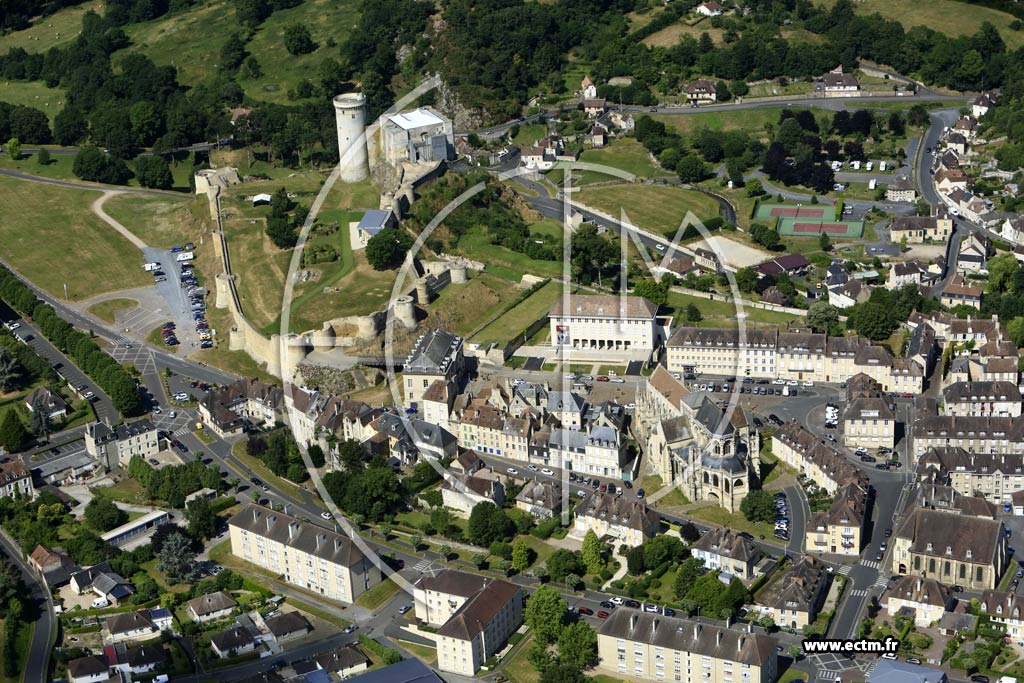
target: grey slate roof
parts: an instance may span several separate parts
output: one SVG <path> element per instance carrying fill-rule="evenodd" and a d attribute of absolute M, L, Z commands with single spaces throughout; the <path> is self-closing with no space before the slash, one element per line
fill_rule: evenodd
<path fill-rule="evenodd" d="M 248 630 L 239 626 L 234 626 L 224 631 L 214 634 L 210 639 L 220 652 L 226 652 L 230 650 L 237 650 L 249 645 L 255 641 L 254 637 L 250 634 Z"/>
<path fill-rule="evenodd" d="M 776 651 L 777 639 L 759 634 L 753 634 L 677 618 L 619 607 L 601 625 L 598 632 L 602 635 L 634 642 L 641 642 L 694 654 L 759 666 L 763 666 L 777 657 Z"/>
<path fill-rule="evenodd" d="M 423 335 L 417 341 L 416 345 L 404 363 L 402 371 L 406 374 L 445 374 L 452 360 L 463 342 L 462 338 L 450 332 L 438 329 Z"/>
<path fill-rule="evenodd" d="M 251 503 L 229 520 L 229 525 L 243 529 L 252 534 L 271 538 L 287 546 L 297 548 L 332 563 L 348 567 L 353 567 L 366 559 L 362 553 L 352 542 L 349 536 L 302 521 L 297 518 Z"/>

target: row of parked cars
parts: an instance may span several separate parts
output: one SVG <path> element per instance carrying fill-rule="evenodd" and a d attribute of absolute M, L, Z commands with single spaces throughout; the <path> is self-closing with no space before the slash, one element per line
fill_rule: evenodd
<path fill-rule="evenodd" d="M 774 497 L 774 502 L 776 509 L 776 514 L 774 536 L 779 539 L 785 541 L 789 541 L 789 514 L 788 503 L 786 494 L 782 492 L 777 492 Z"/>
<path fill-rule="evenodd" d="M 213 346 L 212 335 L 205 314 L 205 302 L 202 290 L 199 286 L 191 265 L 187 263 L 182 265 L 181 285 L 188 295 L 195 325 L 201 348 L 205 349 Z"/>

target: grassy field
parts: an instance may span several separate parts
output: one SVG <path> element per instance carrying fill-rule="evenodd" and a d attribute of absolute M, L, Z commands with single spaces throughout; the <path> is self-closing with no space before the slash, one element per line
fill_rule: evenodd
<path fill-rule="evenodd" d="M 658 505 L 664 507 L 676 507 L 686 505 L 690 502 L 684 494 L 677 488 L 674 488 L 669 492 L 657 499 Z M 664 484 L 662 478 L 658 475 L 650 475 L 641 480 L 639 487 L 644 488 L 648 497 L 657 493 L 663 488 Z"/>
<path fill-rule="evenodd" d="M 67 7 L 49 16 L 36 18 L 30 28 L 0 36 L 0 52 L 5 53 L 12 48 L 21 48 L 30 53 L 44 53 L 51 48 L 65 44 L 73 40 L 81 30 L 82 18 L 88 11 L 99 11 L 103 4 L 98 0 L 92 0 L 73 7 Z"/>
<path fill-rule="evenodd" d="M 249 97 L 260 100 L 287 103 L 287 90 L 294 88 L 304 77 L 316 80 L 317 68 L 322 61 L 336 52 L 324 44 L 329 36 L 341 44 L 357 19 L 356 3 L 351 0 L 308 0 L 297 7 L 276 12 L 260 26 L 247 46 L 247 50 L 260 63 L 264 75 L 258 79 L 238 79 Z M 182 13 L 169 15 L 152 21 L 126 27 L 134 48 L 140 49 L 159 65 L 173 65 L 178 69 L 179 81 L 194 86 L 216 73 L 221 49 L 229 35 L 239 29 L 234 10 L 234 4 L 228 0 L 215 0 Z M 284 28 L 291 23 L 305 24 L 310 30 L 313 38 L 321 47 L 308 55 L 292 56 L 284 48 L 282 37 Z"/>
<path fill-rule="evenodd" d="M 119 311 L 128 310 L 137 306 L 139 301 L 127 298 L 114 298 L 91 305 L 87 310 L 93 315 L 111 324 L 115 322 L 115 313 Z"/>
<path fill-rule="evenodd" d="M 670 291 L 668 297 L 667 310 L 677 313 L 682 313 L 691 302 L 701 311 L 703 318 L 697 325 L 703 327 L 729 327 L 736 326 L 736 306 L 730 301 L 713 301 L 685 294 Z M 744 308 L 747 323 L 758 323 L 766 325 L 773 325 L 784 324 L 794 320 L 797 316 L 787 313 L 748 307 Z"/>
<path fill-rule="evenodd" d="M 34 629 L 34 624 L 21 622 L 18 626 L 13 646 L 14 652 L 20 653 L 19 658 L 18 670 L 20 674 L 9 678 L 0 671 L 0 683 L 17 683 L 24 680 L 25 667 L 27 662 Z M 0 630 L 4 625 L 4 620 L 0 618 Z"/>
<path fill-rule="evenodd" d="M 510 340 L 512 336 L 527 328 L 531 323 L 546 314 L 562 292 L 562 287 L 559 283 L 551 281 L 490 324 L 473 337 L 472 341 L 485 344 L 490 343 L 504 343 Z"/>
<path fill-rule="evenodd" d="M 374 611 L 386 602 L 399 591 L 399 585 L 390 579 L 387 579 L 364 593 L 357 599 L 356 603 L 361 606 Z"/>
<path fill-rule="evenodd" d="M 883 0 L 860 0 L 853 5 L 857 13 L 867 15 L 878 13 L 890 20 L 896 20 L 902 23 L 905 29 L 915 26 L 926 26 L 934 30 L 951 36 L 972 35 L 977 32 L 985 21 L 991 22 L 999 31 L 1009 50 L 1013 51 L 1024 44 L 1024 33 L 1010 29 L 1009 24 L 1016 18 L 1010 14 L 969 3 L 952 0 L 931 0 L 927 3 L 917 3 L 906 0 L 895 2 Z M 824 0 L 822 4 L 829 8 L 835 4 L 835 0 Z"/>
<path fill-rule="evenodd" d="M 530 650 L 532 646 L 532 636 L 529 636 L 525 642 L 521 643 L 515 655 L 511 658 L 506 660 L 502 669 L 502 673 L 513 683 L 536 683 L 541 677 L 529 660 L 527 654 Z"/>
<path fill-rule="evenodd" d="M 0 167 L 11 168 L 26 174 L 62 180 L 70 180 L 76 182 L 83 182 L 73 172 L 75 154 L 52 154 L 49 162 L 45 165 L 39 165 L 36 154 L 23 154 L 21 159 L 12 160 L 6 156 L 0 156 Z M 170 168 L 174 183 L 173 189 L 182 192 L 182 199 L 188 199 L 193 196 L 189 191 L 189 182 L 192 168 L 191 161 L 171 161 Z M 137 178 L 132 177 L 126 185 L 130 187 L 140 187 Z"/>
<path fill-rule="evenodd" d="M 662 121 L 668 126 L 684 133 L 705 128 L 713 130 L 741 130 L 753 133 L 764 133 L 766 124 L 777 124 L 782 108 L 769 107 L 771 108 L 745 109 L 726 111 L 715 111 L 681 115 L 653 115 L 654 119 Z"/>
<path fill-rule="evenodd" d="M 559 261 L 543 261 L 532 259 L 526 255 L 498 245 L 491 244 L 484 230 L 474 230 L 461 237 L 457 246 L 452 251 L 468 258 L 486 263 L 488 272 L 515 283 L 520 282 L 523 275 L 527 273 L 541 277 L 555 277 L 561 274 L 562 267 Z"/>
<path fill-rule="evenodd" d="M 339 227 L 332 235 L 311 235 L 304 248 L 304 254 L 308 255 L 319 247 L 331 247 L 338 253 L 338 259 L 334 261 L 308 265 L 305 270 L 319 273 L 319 277 L 306 283 L 297 283 L 294 292 L 294 297 L 291 307 L 293 317 L 291 327 L 294 332 L 304 331 L 317 327 L 322 320 L 307 316 L 301 318 L 295 317 L 295 312 L 301 310 L 312 312 L 316 310 L 316 305 L 307 305 L 312 299 L 321 299 L 326 296 L 333 296 L 324 293 L 324 288 L 334 286 L 355 267 L 355 257 L 351 247 L 349 223 L 358 221 L 363 212 L 336 209 L 321 211 L 319 218 L 321 225 L 328 226 L 335 224 Z"/>
<path fill-rule="evenodd" d="M 183 196 L 182 201 L 166 197 L 145 196 L 122 194 L 109 198 L 104 204 L 105 211 L 150 246 L 164 248 L 182 244 L 195 238 L 197 234 L 192 219 L 194 212 L 208 211 L 206 198 L 189 202 L 190 196 Z"/>
<path fill-rule="evenodd" d="M 56 296 L 63 296 L 65 283 L 70 300 L 86 299 L 108 291 L 143 286 L 150 283 L 150 277 L 139 267 L 143 256 L 135 247 L 97 217 L 89 208 L 99 195 L 93 192 L 32 183 L 7 177 L 0 177 L 0 212 L 4 217 L 0 229 L 0 238 L 4 258 L 27 278 Z M 60 248 L 47 247 L 60 244 Z"/>
<path fill-rule="evenodd" d="M 761 522 L 756 523 L 748 521 L 742 513 L 730 513 L 724 508 L 713 504 L 708 506 L 691 510 L 687 513 L 696 519 L 706 521 L 738 531 L 747 532 L 755 536 L 763 535 L 770 538 L 775 529 L 772 524 Z"/>
<path fill-rule="evenodd" d="M 125 478 L 120 481 L 110 486 L 99 489 L 104 496 L 110 499 L 136 505 L 149 504 L 151 500 L 140 483 L 134 479 L 129 478 Z"/>
<path fill-rule="evenodd" d="M 0 101 L 6 102 L 13 105 L 22 105 L 32 107 L 43 111 L 49 118 L 52 124 L 54 116 L 61 111 L 64 105 L 64 93 L 56 88 L 50 88 L 41 82 L 9 81 L 0 83 Z"/>
<path fill-rule="evenodd" d="M 723 30 L 712 27 L 709 19 L 704 19 L 692 25 L 694 18 L 687 16 L 676 23 L 652 34 L 643 40 L 644 45 L 655 47 L 671 47 L 677 44 L 683 36 L 689 35 L 696 39 L 704 32 L 708 33 L 715 45 L 722 44 Z"/>
<path fill-rule="evenodd" d="M 517 134 L 513 139 L 513 143 L 521 148 L 535 145 L 538 140 L 547 134 L 547 125 L 539 123 L 531 123 L 521 125 Z"/>
<path fill-rule="evenodd" d="M 650 154 L 639 142 L 632 138 L 626 138 L 613 142 L 604 148 L 598 149 L 588 149 L 583 152 L 580 160 L 584 162 L 607 165 L 641 177 L 663 176 L 672 174 L 656 165 L 651 159 Z M 600 180 L 614 179 L 614 177 L 592 171 L 585 171 L 584 175 L 593 174 Z"/>
<path fill-rule="evenodd" d="M 718 215 L 718 204 L 714 199 L 696 191 L 667 186 L 626 184 L 592 189 L 582 189 L 572 195 L 576 201 L 618 217 L 621 210 L 625 211 L 630 221 L 640 227 L 659 234 L 678 228 L 689 210 L 702 220 Z"/>
<path fill-rule="evenodd" d="M 493 273 L 475 273 L 467 284 L 451 285 L 441 291 L 438 297 L 427 308 L 429 315 L 441 326 L 463 336 L 467 336 L 481 323 L 503 311 L 517 295 L 518 291 L 508 285 L 509 283 Z"/>

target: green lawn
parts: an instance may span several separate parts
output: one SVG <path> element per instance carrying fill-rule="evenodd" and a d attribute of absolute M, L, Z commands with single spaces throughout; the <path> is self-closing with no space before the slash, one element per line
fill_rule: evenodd
<path fill-rule="evenodd" d="M 452 251 L 470 259 L 482 261 L 487 264 L 487 272 L 514 283 L 520 283 L 523 274 L 527 273 L 541 277 L 556 277 L 561 274 L 562 266 L 559 261 L 543 261 L 533 259 L 522 253 L 497 245 L 491 244 L 484 229 L 474 229 L 460 238 L 457 246 Z"/>
<path fill-rule="evenodd" d="M 736 316 L 737 308 L 733 302 L 720 300 L 712 301 L 678 292 L 670 291 L 668 295 L 668 311 L 673 312 L 683 312 L 689 304 L 693 304 L 702 312 L 703 318 L 696 326 L 706 327 L 736 326 L 737 322 Z M 744 310 L 747 323 L 762 323 L 768 325 L 775 325 L 787 323 L 798 317 L 788 313 L 767 310 L 746 306 Z"/>
<path fill-rule="evenodd" d="M 217 337 L 214 348 L 196 350 L 188 356 L 191 360 L 199 361 L 243 377 L 255 377 L 265 382 L 276 384 L 280 381 L 268 373 L 246 353 L 242 351 L 232 351 L 228 349 L 227 334 Z M 210 306 L 207 310 L 207 318 L 212 329 L 219 330 L 226 330 L 230 328 L 230 322 L 229 315 L 226 310 Z"/>
<path fill-rule="evenodd" d="M 563 288 L 561 284 L 554 281 L 550 281 L 523 301 L 508 311 L 499 318 L 475 335 L 472 341 L 485 344 L 490 343 L 505 343 L 525 329 L 536 320 L 545 315 L 561 294 Z"/>
<path fill-rule="evenodd" d="M 134 479 L 126 477 L 121 481 L 110 486 L 99 489 L 106 498 L 131 504 L 144 505 L 150 504 L 152 501 L 141 484 Z"/>
<path fill-rule="evenodd" d="M 56 88 L 49 88 L 43 82 L 35 81 L 5 81 L 0 83 L 0 101 L 15 105 L 23 105 L 43 111 L 49 118 L 52 123 L 54 117 L 63 108 L 65 97 L 64 92 Z"/>
<path fill-rule="evenodd" d="M 755 134 L 764 133 L 766 124 L 774 124 L 778 122 L 782 107 L 713 111 L 691 114 L 667 115 L 653 115 L 655 119 L 663 122 L 669 127 L 681 132 L 688 132 L 706 128 L 713 130 L 741 130 L 750 132 Z"/>
<path fill-rule="evenodd" d="M 25 669 L 30 649 L 30 645 L 34 631 L 34 623 L 27 624 L 21 621 L 17 629 L 13 647 L 14 652 L 20 653 L 18 657 L 19 660 L 17 669 L 20 674 L 24 674 Z M 24 680 L 22 675 L 18 675 L 11 677 L 6 677 L 0 669 L 0 683 L 17 683 Z M 4 620 L 0 618 L 0 630 L 4 625 Z"/>
<path fill-rule="evenodd" d="M 425 663 L 431 665 L 435 663 L 437 658 L 435 648 L 405 641 L 398 640 L 397 644 L 401 647 L 420 659 Z"/>
<path fill-rule="evenodd" d="M 0 181 L 0 212 L 5 217 L 0 226 L 0 241 L 5 259 L 30 280 L 55 296 L 63 297 L 65 284 L 70 300 L 80 300 L 113 290 L 144 286 L 152 280 L 140 267 L 143 259 L 138 249 L 96 216 L 89 207 L 100 195 L 91 191 L 70 189 L 2 177 Z M 47 245 L 60 245 L 52 249 Z"/>
<path fill-rule="evenodd" d="M 527 654 L 532 647 L 532 636 L 529 636 L 525 642 L 520 643 L 519 648 L 516 653 L 512 658 L 506 660 L 502 669 L 502 673 L 513 683 L 536 683 L 540 678 L 539 674 L 529 660 Z"/>
<path fill-rule="evenodd" d="M 129 310 L 139 305 L 137 300 L 126 298 L 113 298 L 92 305 L 88 307 L 87 311 L 100 319 L 112 324 L 115 322 L 115 313 L 120 311 Z"/>
<path fill-rule="evenodd" d="M 273 474 L 270 470 L 262 461 L 246 452 L 246 443 L 243 439 L 232 446 L 232 455 L 241 463 L 274 488 L 293 498 L 297 496 L 300 486 L 284 478 Z M 242 476 L 243 479 L 248 479 L 248 476 Z"/>
<path fill-rule="evenodd" d="M 631 137 L 614 141 L 605 148 L 584 150 L 579 161 L 604 165 L 625 171 L 639 177 L 665 176 L 674 174 L 661 168 L 652 161 L 646 148 Z M 611 180 L 617 178 L 594 171 L 584 171 L 585 180 L 581 180 L 581 184 Z"/>
<path fill-rule="evenodd" d="M 539 123 L 522 124 L 513 140 L 514 143 L 521 148 L 535 145 L 537 141 L 547 135 L 547 125 Z"/>
<path fill-rule="evenodd" d="M 399 591 L 401 587 L 389 578 L 367 591 L 357 598 L 356 604 L 371 610 L 375 610 L 381 606 Z"/>
<path fill-rule="evenodd" d="M 149 246 L 163 248 L 182 244 L 193 239 L 192 231 L 187 230 L 189 218 L 197 211 L 207 211 L 207 201 L 205 197 L 195 201 L 187 201 L 193 198 L 185 194 L 181 201 L 168 197 L 143 196 L 123 194 L 110 197 L 104 204 L 104 209 L 109 215 L 127 228 Z M 207 242 L 209 248 L 213 248 L 212 243 Z"/>
<path fill-rule="evenodd" d="M 291 330 L 295 332 L 302 332 L 318 327 L 324 319 L 316 314 L 317 308 L 315 300 L 323 301 L 326 297 L 338 297 L 338 294 L 326 294 L 323 288 L 336 286 L 339 281 L 355 268 L 355 256 L 351 246 L 349 222 L 358 222 L 363 212 L 338 209 L 322 210 L 317 218 L 322 226 L 338 225 L 337 231 L 329 235 L 311 235 L 304 247 L 304 255 L 311 255 L 316 248 L 327 247 L 333 248 L 339 256 L 336 261 L 307 265 L 306 269 L 320 272 L 319 278 L 307 283 L 296 283 L 291 309 L 292 313 Z M 296 315 L 301 311 L 303 315 Z"/>
<path fill-rule="evenodd" d="M 677 229 L 684 220 L 688 212 L 692 211 L 700 220 L 718 216 L 718 203 L 712 198 L 699 192 L 670 186 L 624 184 L 614 186 L 589 189 L 585 188 L 573 193 L 573 199 L 587 206 L 600 210 L 617 218 L 622 211 L 634 225 L 659 234 Z"/>
<path fill-rule="evenodd" d="M 742 532 L 748 532 L 756 537 L 760 535 L 771 537 L 774 530 L 773 524 L 760 522 L 756 523 L 748 521 L 742 513 L 730 513 L 725 509 L 716 505 L 711 505 L 706 507 L 690 510 L 687 514 L 695 518 Z"/>
<path fill-rule="evenodd" d="M 657 504 L 662 507 L 676 507 L 686 505 L 690 502 L 686 496 L 677 487 L 673 487 L 670 491 L 663 496 L 657 499 Z M 644 488 L 648 497 L 658 493 L 664 486 L 663 479 L 658 475 L 650 475 L 641 480 L 639 487 Z"/>

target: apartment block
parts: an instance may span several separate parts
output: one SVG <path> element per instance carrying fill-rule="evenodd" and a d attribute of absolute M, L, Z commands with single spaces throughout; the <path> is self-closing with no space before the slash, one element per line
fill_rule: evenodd
<path fill-rule="evenodd" d="M 249 504 L 228 521 L 233 555 L 278 574 L 286 582 L 337 601 L 350 603 L 382 580 L 381 570 L 355 546 L 349 537 L 263 506 Z"/>

